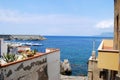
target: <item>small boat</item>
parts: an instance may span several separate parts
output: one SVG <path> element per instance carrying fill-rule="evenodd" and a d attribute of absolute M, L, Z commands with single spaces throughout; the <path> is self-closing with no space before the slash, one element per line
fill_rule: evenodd
<path fill-rule="evenodd" d="M 28 46 L 42 46 L 42 44 L 36 43 L 24 43 L 21 45 Z"/>
<path fill-rule="evenodd" d="M 42 44 L 37 43 L 33 43 L 32 46 L 42 46 Z"/>

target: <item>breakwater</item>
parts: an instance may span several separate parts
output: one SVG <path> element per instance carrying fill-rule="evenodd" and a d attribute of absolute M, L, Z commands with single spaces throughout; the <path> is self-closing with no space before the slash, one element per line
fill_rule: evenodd
<path fill-rule="evenodd" d="M 46 38 L 40 35 L 0 35 L 0 38 L 4 38 L 6 40 L 45 40 Z"/>

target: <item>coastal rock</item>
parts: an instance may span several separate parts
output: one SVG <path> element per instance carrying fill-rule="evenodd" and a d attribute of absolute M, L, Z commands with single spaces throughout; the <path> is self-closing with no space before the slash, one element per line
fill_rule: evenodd
<path fill-rule="evenodd" d="M 64 62 L 61 62 L 61 74 L 66 75 L 71 75 L 72 72 L 70 64 L 67 58 L 66 60 L 65 58 Z"/>
<path fill-rule="evenodd" d="M 0 34 L 0 38 L 4 38 L 6 40 L 45 40 L 46 38 L 40 35 L 4 35 Z"/>

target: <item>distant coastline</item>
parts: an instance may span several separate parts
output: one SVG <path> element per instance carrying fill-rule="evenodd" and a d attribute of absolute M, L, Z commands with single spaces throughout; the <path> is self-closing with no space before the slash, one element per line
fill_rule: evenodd
<path fill-rule="evenodd" d="M 59 36 L 53 35 L 55 36 L 49 35 L 50 36 L 46 35 L 45 36 L 46 38 L 50 37 L 61 38 L 72 38 L 70 37 L 76 38 L 80 38 L 78 37 L 83 38 L 104 38 L 113 39 L 113 36 L 102 36 L 98 35 L 88 36 Z"/>
<path fill-rule="evenodd" d="M 114 37 L 114 33 L 112 32 L 103 32 L 105 33 L 102 33 L 99 35 L 96 36 L 105 37 Z"/>
<path fill-rule="evenodd" d="M 45 40 L 46 38 L 40 35 L 8 35 L 0 34 L 0 38 L 4 38 L 6 40 Z"/>

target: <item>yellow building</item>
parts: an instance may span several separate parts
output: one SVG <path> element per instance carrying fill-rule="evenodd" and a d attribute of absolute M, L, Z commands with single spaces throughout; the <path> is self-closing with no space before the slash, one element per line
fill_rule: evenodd
<path fill-rule="evenodd" d="M 120 15 L 120 0 L 114 0 L 114 39 L 112 40 L 108 40 L 104 39 L 101 43 L 98 49 L 98 57 L 96 58 L 92 58 L 94 59 L 90 58 L 89 60 L 88 67 L 88 80 L 120 80 L 120 19 L 119 21 Z M 92 55 L 91 57 L 93 57 Z"/>

